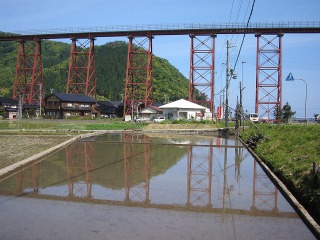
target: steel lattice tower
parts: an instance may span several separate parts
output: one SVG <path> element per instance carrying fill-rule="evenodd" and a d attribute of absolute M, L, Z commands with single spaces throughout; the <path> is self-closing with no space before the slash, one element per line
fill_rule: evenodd
<path fill-rule="evenodd" d="M 15 75 L 13 91 L 13 99 L 22 99 L 22 104 L 33 105 L 40 105 L 40 102 L 43 102 L 44 92 L 44 83 L 42 67 L 41 42 L 40 40 L 26 42 L 22 40 L 19 43 Z"/>
<path fill-rule="evenodd" d="M 69 66 L 66 93 L 77 94 L 82 94 L 90 96 L 96 99 L 96 66 L 94 50 L 94 38 L 87 39 L 84 43 L 74 38 L 72 41 L 70 53 Z M 76 46 L 78 42 L 79 46 Z"/>
<path fill-rule="evenodd" d="M 153 101 L 153 91 L 152 68 L 152 38 L 153 37 L 149 36 L 138 39 L 133 37 L 129 37 L 128 50 L 126 77 L 124 97 L 124 115 L 128 115 L 134 110 L 139 107 L 146 107 L 152 105 Z M 132 41 L 135 40 L 135 43 Z"/>
<path fill-rule="evenodd" d="M 274 110 L 278 107 L 282 108 L 282 40 L 281 42 L 282 36 L 281 34 L 279 35 L 267 35 L 263 36 L 259 35 L 256 35 L 257 39 L 257 48 L 256 71 L 256 96 L 255 109 L 256 113 L 259 113 L 260 117 L 270 117 L 270 112 L 272 115 Z"/>
<path fill-rule="evenodd" d="M 198 36 L 194 35 L 190 35 L 191 40 L 190 61 L 190 73 L 189 90 L 188 97 L 189 101 L 205 106 L 210 109 L 213 117 L 214 115 L 214 51 L 215 35 L 205 36 Z"/>

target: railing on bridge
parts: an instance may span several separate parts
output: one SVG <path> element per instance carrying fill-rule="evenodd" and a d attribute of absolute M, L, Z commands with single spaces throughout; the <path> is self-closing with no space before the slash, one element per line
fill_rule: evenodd
<path fill-rule="evenodd" d="M 1 32 L 0 36 L 5 37 L 11 37 L 17 35 L 34 35 L 59 34 L 82 33 L 123 32 L 133 31 L 131 32 L 140 31 L 164 31 L 195 30 L 202 30 L 241 29 L 295 29 L 316 28 L 320 28 L 320 21 L 300 21 L 296 22 L 255 22 L 247 24 L 243 22 L 231 23 L 182 23 L 154 24 L 122 25 L 117 25 L 103 26 L 75 27 L 61 28 L 43 29 L 21 30 L 14 31 L 10 32 Z"/>

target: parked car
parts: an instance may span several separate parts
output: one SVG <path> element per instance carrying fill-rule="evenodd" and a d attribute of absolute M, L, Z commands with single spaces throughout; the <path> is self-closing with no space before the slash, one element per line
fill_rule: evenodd
<path fill-rule="evenodd" d="M 250 113 L 249 115 L 249 119 L 250 121 L 255 123 L 258 122 L 259 122 L 259 115 L 256 113 Z"/>
<path fill-rule="evenodd" d="M 153 122 L 158 123 L 165 121 L 165 117 L 163 116 L 159 116 L 155 118 L 154 117 Z"/>
<path fill-rule="evenodd" d="M 144 117 L 135 116 L 134 118 L 134 122 L 145 122 L 146 120 L 146 118 Z"/>

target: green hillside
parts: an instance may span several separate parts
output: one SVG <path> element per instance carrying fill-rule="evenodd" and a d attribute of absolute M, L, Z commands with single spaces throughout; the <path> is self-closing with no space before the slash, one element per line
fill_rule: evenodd
<path fill-rule="evenodd" d="M 97 93 L 100 99 L 120 100 L 123 93 L 126 73 L 127 51 L 127 44 L 124 42 L 112 42 L 99 46 L 95 47 L 97 79 Z M 42 50 L 43 70 L 45 82 L 45 94 L 48 95 L 53 88 L 55 92 L 65 92 L 67 79 L 69 59 L 70 44 L 47 40 L 42 42 Z M 187 98 L 188 94 L 188 80 L 173 66 L 165 59 L 153 56 L 154 102 L 164 102 L 165 96 L 171 100 L 183 98 Z M 11 97 L 12 93 L 17 55 L 18 47 L 18 42 L 0 42 L 0 96 Z"/>

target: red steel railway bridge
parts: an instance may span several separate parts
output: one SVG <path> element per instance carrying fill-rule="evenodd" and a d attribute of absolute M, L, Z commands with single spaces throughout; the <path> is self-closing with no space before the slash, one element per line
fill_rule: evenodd
<path fill-rule="evenodd" d="M 291 33 L 305 34 L 320 33 L 320 22 L 289 22 L 285 23 L 252 23 L 248 24 L 240 23 L 205 24 L 184 24 L 121 26 L 94 28 L 70 29 L 62 29 L 17 33 L 0 33 L 0 41 L 15 41 L 19 42 L 13 91 L 13 99 L 22 98 L 23 103 L 39 105 L 44 99 L 44 79 L 42 67 L 41 40 L 69 38 L 72 42 L 70 53 L 66 93 L 83 94 L 96 98 L 96 72 L 94 46 L 95 39 L 101 37 L 129 37 L 124 98 L 125 113 L 129 115 L 134 106 L 138 103 L 145 107 L 153 104 L 153 87 L 152 74 L 153 70 L 152 59 L 152 40 L 154 36 L 175 35 L 186 35 L 190 37 L 190 74 L 188 96 L 188 100 L 208 107 L 214 116 L 214 75 L 215 37 L 219 34 L 255 34 L 257 40 L 256 63 L 256 88 L 255 111 L 261 116 L 265 116 L 277 107 L 282 107 L 282 35 Z M 205 100 L 196 100 L 196 91 L 206 96 Z"/>

